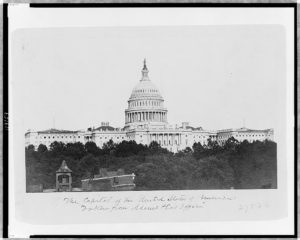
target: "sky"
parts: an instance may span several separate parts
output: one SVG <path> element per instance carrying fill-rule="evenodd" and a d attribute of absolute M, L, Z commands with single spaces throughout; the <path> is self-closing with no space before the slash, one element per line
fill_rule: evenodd
<path fill-rule="evenodd" d="M 21 117 L 25 129 L 43 130 L 53 128 L 72 130 L 86 129 L 93 126 L 98 127 L 105 120 L 115 127 L 124 127 L 124 112 L 132 90 L 141 78 L 142 61 L 146 57 L 150 80 L 157 86 L 165 100 L 165 106 L 168 110 L 168 122 L 173 125 L 188 122 L 193 126 L 211 130 L 216 129 L 238 128 L 244 126 L 255 129 L 277 128 L 280 123 L 280 116 L 284 110 L 286 73 L 285 42 L 284 28 L 278 25 L 227 25 L 229 26 L 131 27 L 89 27 L 30 29 L 16 30 L 11 36 L 12 75 L 10 81 L 13 113 L 15 117 Z"/>

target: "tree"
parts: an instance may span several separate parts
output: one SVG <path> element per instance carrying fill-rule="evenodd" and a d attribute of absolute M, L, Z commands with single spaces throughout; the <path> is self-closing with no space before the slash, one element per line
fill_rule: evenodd
<path fill-rule="evenodd" d="M 193 152 L 191 148 L 190 147 L 186 147 L 183 151 L 183 153 L 188 154 L 192 153 Z"/>
<path fill-rule="evenodd" d="M 60 166 L 62 161 L 66 160 L 69 168 L 72 170 L 73 186 L 80 187 L 82 179 L 92 177 L 97 174 L 100 168 L 108 168 L 108 171 L 116 171 L 121 168 L 128 174 L 135 173 L 136 190 L 168 190 L 199 189 L 228 189 L 232 187 L 236 189 L 271 188 L 277 188 L 277 144 L 271 141 L 257 141 L 250 143 L 246 141 L 239 143 L 234 138 L 230 138 L 222 147 L 209 139 L 208 146 L 197 143 L 193 144 L 193 149 L 187 148 L 174 155 L 170 153 L 167 149 L 162 148 L 157 142 L 152 142 L 149 146 L 138 144 L 134 141 L 126 141 L 116 144 L 111 140 L 103 146 L 103 150 L 99 149 L 94 142 L 89 142 L 84 145 L 81 143 L 74 143 L 64 144 L 60 142 L 53 142 L 47 152 L 46 146 L 39 146 L 38 150 L 34 151 L 34 145 L 26 146 L 26 185 L 37 184 L 43 184 L 45 188 L 55 188 L 55 173 Z M 101 153 L 95 155 L 97 148 Z"/>
<path fill-rule="evenodd" d="M 135 173 L 136 174 L 135 183 L 138 190 L 157 190 L 170 189 L 170 187 L 167 183 L 167 175 L 165 170 L 159 166 L 153 163 L 147 162 L 149 163 L 143 163 L 137 166 Z"/>
<path fill-rule="evenodd" d="M 212 141 L 211 138 L 209 138 L 207 144 L 208 149 L 210 149 L 212 154 L 216 153 L 221 150 L 221 148 L 217 141 Z"/>
<path fill-rule="evenodd" d="M 35 149 L 34 145 L 30 144 L 26 149 L 28 151 L 35 151 Z"/>
<path fill-rule="evenodd" d="M 74 143 L 67 143 L 65 153 L 68 156 L 70 156 L 75 159 L 79 159 L 86 155 L 86 152 L 84 146 L 81 142 L 76 142 Z"/>
<path fill-rule="evenodd" d="M 153 151 L 158 150 L 161 148 L 160 144 L 155 141 L 152 141 L 149 145 L 149 149 L 151 150 L 155 150 Z"/>
<path fill-rule="evenodd" d="M 192 172 L 190 182 L 192 188 L 199 189 L 230 189 L 234 184 L 234 173 L 226 158 L 221 159 L 214 156 L 210 156 L 200 160 L 197 168 Z"/>
<path fill-rule="evenodd" d="M 199 159 L 205 156 L 206 156 L 206 149 L 202 146 L 200 142 L 196 143 L 194 143 L 193 146 L 193 156 L 197 159 Z"/>
<path fill-rule="evenodd" d="M 93 154 L 94 156 L 98 155 L 100 151 L 95 142 L 88 142 L 84 145 L 85 151 L 89 154 Z"/>
<path fill-rule="evenodd" d="M 63 142 L 59 142 L 55 141 L 56 142 L 52 142 L 50 145 L 50 150 L 53 155 L 58 155 L 62 154 L 65 150 L 65 146 L 66 147 L 64 143 Z"/>
<path fill-rule="evenodd" d="M 104 153 L 104 154 L 108 154 L 113 155 L 116 149 L 116 145 L 111 138 L 107 143 L 104 143 L 102 149 Z"/>
<path fill-rule="evenodd" d="M 41 153 L 43 153 L 47 151 L 48 150 L 46 145 L 42 144 L 40 144 L 38 148 L 38 152 Z"/>
<path fill-rule="evenodd" d="M 134 141 L 122 141 L 122 142 L 116 145 L 116 156 L 123 157 L 125 157 L 139 154 L 139 153 L 144 151 L 145 150 L 145 146 L 141 144 L 138 144 Z"/>
<path fill-rule="evenodd" d="M 225 143 L 223 147 L 225 150 L 229 150 L 234 151 L 239 143 L 238 140 L 237 141 L 234 137 L 230 137 Z"/>
<path fill-rule="evenodd" d="M 171 153 L 166 149 L 161 147 L 161 145 L 155 141 L 152 141 L 149 145 L 148 150 L 149 148 L 150 154 L 162 154 Z"/>
<path fill-rule="evenodd" d="M 99 173 L 99 162 L 97 158 L 91 154 L 89 154 L 80 159 L 80 160 L 78 164 L 78 168 L 81 169 L 81 176 L 89 178 L 95 176 L 93 175 Z"/>

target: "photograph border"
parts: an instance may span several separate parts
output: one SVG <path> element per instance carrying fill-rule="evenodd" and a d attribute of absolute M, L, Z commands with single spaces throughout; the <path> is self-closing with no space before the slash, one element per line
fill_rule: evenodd
<path fill-rule="evenodd" d="M 204 8 L 208 7 L 227 8 L 232 8 L 236 7 L 243 8 L 258 8 L 262 7 L 267 8 L 294 8 L 294 46 L 295 52 L 298 51 L 297 46 L 297 3 L 211 3 L 191 3 L 186 2 L 172 3 L 160 3 L 156 2 L 152 3 L 144 3 L 140 2 L 138 3 L 30 3 L 29 6 L 33 8 L 116 8 L 136 8 L 169 7 L 182 8 L 191 7 Z M 294 56 L 294 136 L 294 218 L 294 234 L 288 235 L 154 235 L 156 234 L 150 235 L 31 235 L 30 238 L 55 238 L 62 237 L 66 238 L 79 237 L 91 238 L 102 237 L 114 238 L 119 237 L 134 238 L 141 237 L 145 238 L 160 237 L 180 237 L 197 238 L 201 237 L 210 238 L 222 237 L 223 238 L 241 237 L 246 238 L 254 237 L 259 238 L 280 238 L 297 237 L 298 215 L 295 211 L 298 211 L 297 196 L 298 196 L 297 179 L 298 165 L 297 161 L 298 157 L 298 153 L 297 149 L 298 143 L 298 96 L 297 89 L 298 85 L 297 80 L 297 75 L 298 71 L 297 66 L 297 53 Z M 2 236 L 7 239 L 9 226 L 8 211 L 9 200 L 8 193 L 9 190 L 8 185 L 8 171 L 9 167 L 8 158 L 8 143 L 9 133 L 8 118 L 9 114 L 8 107 L 8 20 L 8 3 L 4 3 L 3 6 L 3 127 L 3 199 L 3 232 Z"/>

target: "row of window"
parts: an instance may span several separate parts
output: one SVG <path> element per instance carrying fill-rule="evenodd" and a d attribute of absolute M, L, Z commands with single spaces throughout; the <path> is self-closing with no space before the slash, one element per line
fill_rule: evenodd
<path fill-rule="evenodd" d="M 254 134 L 256 135 L 252 134 L 254 135 L 237 135 L 237 137 L 263 137 L 266 135 L 260 134 Z"/>
<path fill-rule="evenodd" d="M 51 138 L 55 139 L 56 138 L 62 138 L 63 140 L 63 138 L 67 139 L 69 137 L 67 136 L 54 136 Z M 76 136 L 69 136 L 70 140 L 72 138 L 76 138 Z M 46 139 L 47 139 L 47 137 L 45 136 L 42 138 Z M 51 136 L 48 136 L 48 140 L 49 138 L 50 140 Z M 77 136 L 77 138 L 80 138 L 80 136 Z M 40 137 L 41 139 L 42 137 L 43 136 Z"/>
<path fill-rule="evenodd" d="M 249 134 L 251 135 L 247 134 L 249 135 L 239 134 L 234 137 L 264 137 L 267 135 L 259 134 L 251 134 L 253 135 Z M 231 137 L 231 135 L 224 135 L 226 136 L 222 135 L 224 136 L 219 136 L 220 139 L 225 139 Z"/>
<path fill-rule="evenodd" d="M 154 89 L 146 89 L 148 90 L 144 89 L 139 89 L 141 90 L 137 90 L 134 92 L 141 93 L 152 92 L 156 92 L 157 94 L 158 91 Z"/>
<path fill-rule="evenodd" d="M 168 143 L 165 139 L 163 142 L 163 145 L 167 145 L 167 142 L 168 144 L 168 145 L 172 145 L 171 142 L 171 140 L 169 140 Z M 174 145 L 178 145 L 178 143 L 176 139 L 174 142 Z M 160 139 L 158 142 L 161 146 L 162 142 Z"/>
<path fill-rule="evenodd" d="M 124 137 L 116 137 L 116 139 L 124 139 Z M 104 137 L 104 139 L 107 139 L 107 137 Z M 110 137 L 110 139 L 113 139 L 113 137 Z M 102 139 L 102 137 L 99 138 Z"/>
<path fill-rule="evenodd" d="M 132 102 L 130 105 L 130 107 L 145 106 L 161 106 L 161 103 L 158 101 L 139 101 L 135 102 Z"/>
<path fill-rule="evenodd" d="M 207 138 L 207 136 L 198 136 L 198 138 Z M 196 137 L 195 135 L 194 138 Z"/>

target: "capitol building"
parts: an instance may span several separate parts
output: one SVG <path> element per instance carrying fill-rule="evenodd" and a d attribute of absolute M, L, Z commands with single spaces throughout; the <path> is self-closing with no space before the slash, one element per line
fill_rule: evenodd
<path fill-rule="evenodd" d="M 170 151 L 177 152 L 188 147 L 192 147 L 194 143 L 200 142 L 202 145 L 207 144 L 208 140 L 216 141 L 221 145 L 225 143 L 228 138 L 233 137 L 241 142 L 245 140 L 252 142 L 257 140 L 262 141 L 267 140 L 273 140 L 274 129 L 257 130 L 249 129 L 244 127 L 235 129 L 213 130 L 206 130 L 201 127 L 196 127 L 190 126 L 188 122 L 183 122 L 182 124 L 173 126 L 168 123 L 168 111 L 164 103 L 164 98 L 151 80 L 148 75 L 149 70 L 144 59 L 141 79 L 133 89 L 128 101 L 128 106 L 125 110 L 125 124 L 123 128 L 115 128 L 110 126 L 108 122 L 102 122 L 100 127 L 96 128 L 89 128 L 85 131 L 75 131 L 52 129 L 41 131 L 36 131 L 28 130 L 25 134 L 25 146 L 33 145 L 37 149 L 40 144 L 44 144 L 49 148 L 50 144 L 55 141 L 59 142 L 68 143 L 80 142 L 84 144 L 90 141 L 95 142 L 97 146 L 101 148 L 103 144 L 111 140 L 116 143 L 124 141 L 134 141 L 139 144 L 149 145 L 153 141 L 159 143 L 161 147 L 166 148 Z"/>

